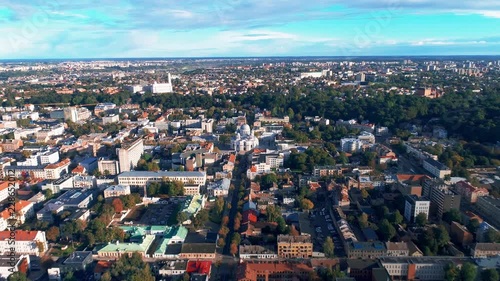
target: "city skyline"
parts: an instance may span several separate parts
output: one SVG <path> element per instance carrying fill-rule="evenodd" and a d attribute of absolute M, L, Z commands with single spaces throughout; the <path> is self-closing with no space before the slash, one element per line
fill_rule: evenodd
<path fill-rule="evenodd" d="M 244 0 L 205 2 L 196 0 L 190 1 L 174 1 L 166 5 L 163 1 L 150 0 L 139 3 L 119 0 L 91 1 L 84 3 L 72 3 L 66 0 L 45 1 L 25 1 L 21 4 L 13 1 L 4 1 L 0 13 L 2 24 L 0 28 L 6 43 L 0 46 L 0 59 L 74 58 L 180 57 L 324 56 L 451 55 L 499 55 L 500 31 L 492 29 L 500 23 L 500 3 L 496 1 L 464 1 L 460 3 L 436 2 L 424 0 L 400 1 L 331 1 L 315 0 L 306 2 L 300 1 L 252 1 Z"/>

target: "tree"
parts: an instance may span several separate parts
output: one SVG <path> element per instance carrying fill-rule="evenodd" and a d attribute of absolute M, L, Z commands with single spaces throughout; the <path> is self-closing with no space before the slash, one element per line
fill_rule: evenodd
<path fill-rule="evenodd" d="M 333 258 L 334 256 L 334 243 L 331 237 L 329 236 L 328 236 L 323 244 L 323 250 L 327 258 Z"/>
<path fill-rule="evenodd" d="M 107 271 L 103 273 L 101 277 L 100 281 L 112 281 L 111 273 L 108 271 Z"/>
<path fill-rule="evenodd" d="M 415 220 L 416 224 L 421 227 L 425 226 L 427 223 L 427 215 L 424 213 L 420 213 L 416 216 Z"/>
<path fill-rule="evenodd" d="M 485 242 L 490 243 L 500 243 L 500 236 L 499 232 L 491 228 L 489 228 L 484 235 L 485 241 Z"/>
<path fill-rule="evenodd" d="M 468 224 L 466 226 L 468 230 L 472 233 L 475 233 L 479 227 L 480 223 L 478 219 L 474 219 L 470 220 Z"/>
<path fill-rule="evenodd" d="M 476 277 L 477 273 L 477 268 L 473 264 L 469 262 L 465 262 L 462 266 L 460 272 L 460 276 L 462 281 L 474 281 Z"/>
<path fill-rule="evenodd" d="M 233 229 L 234 231 L 238 231 L 240 227 L 240 219 L 237 217 L 235 217 L 234 220 L 234 225 Z"/>
<path fill-rule="evenodd" d="M 59 228 L 55 226 L 53 226 L 49 228 L 46 233 L 46 237 L 49 241 L 53 242 L 57 242 L 58 237 L 59 239 L 60 232 Z"/>
<path fill-rule="evenodd" d="M 304 198 L 300 201 L 300 205 L 303 210 L 310 210 L 314 208 L 314 203 L 310 200 L 306 198 Z"/>
<path fill-rule="evenodd" d="M 368 215 L 366 213 L 362 213 L 359 217 L 358 215 L 358 223 L 360 227 L 364 228 L 368 227 Z"/>
<path fill-rule="evenodd" d="M 403 217 L 399 211 L 400 210 L 397 210 L 393 213 L 392 218 L 392 223 L 396 225 L 401 224 L 403 221 Z"/>
<path fill-rule="evenodd" d="M 234 257 L 238 252 L 238 246 L 237 244 L 233 242 L 234 243 L 231 243 L 230 248 L 230 252 Z"/>
<path fill-rule="evenodd" d="M 110 272 L 113 279 L 118 280 L 129 280 L 154 281 L 155 279 L 148 264 L 143 261 L 141 255 L 138 253 L 133 253 L 130 257 L 127 255 L 122 255 L 112 266 Z"/>
<path fill-rule="evenodd" d="M 497 270 L 493 268 L 491 268 L 489 269 L 483 270 L 482 274 L 481 272 L 481 280 L 484 281 L 499 281 L 500 279 L 500 278 L 499 274 Z"/>
<path fill-rule="evenodd" d="M 287 232 L 287 225 L 283 217 L 280 216 L 277 221 L 278 226 L 277 227 L 277 231 L 279 234 L 283 234 Z"/>
<path fill-rule="evenodd" d="M 361 195 L 363 199 L 367 199 L 369 195 L 368 191 L 364 188 L 362 189 L 361 190 Z"/>
<path fill-rule="evenodd" d="M 28 281 L 26 274 L 18 271 L 17 271 L 12 274 L 8 276 L 7 280 L 10 281 Z"/>
<path fill-rule="evenodd" d="M 450 210 L 444 213 L 443 214 L 443 220 L 448 223 L 451 224 L 452 220 L 453 221 L 461 223 L 461 215 L 459 210 L 457 209 L 450 209 Z"/>
<path fill-rule="evenodd" d="M 396 234 L 396 230 L 390 223 L 387 219 L 383 219 L 380 224 L 379 227 L 379 231 L 382 237 L 383 241 L 388 241 L 392 239 L 395 235 Z"/>
<path fill-rule="evenodd" d="M 224 247 L 226 243 L 225 244 L 225 239 L 221 237 L 221 239 L 220 237 L 217 241 L 217 246 L 222 248 L 223 247 Z"/>
<path fill-rule="evenodd" d="M 178 212 L 177 215 L 176 219 L 178 224 L 181 224 L 189 219 L 188 215 L 184 212 Z"/>
<path fill-rule="evenodd" d="M 115 213 L 121 213 L 123 210 L 123 203 L 121 199 L 119 198 L 115 198 L 114 200 L 113 198 L 112 205 L 115 211 Z"/>
<path fill-rule="evenodd" d="M 458 281 L 458 280 L 460 273 L 459 269 L 452 263 L 450 263 L 446 265 L 445 270 L 445 280 L 448 281 Z"/>
<path fill-rule="evenodd" d="M 433 235 L 438 246 L 439 247 L 443 248 L 444 247 L 449 243 L 450 239 L 449 234 L 445 227 L 442 225 L 437 226 L 439 227 L 434 227 L 432 231 L 433 233 Z"/>

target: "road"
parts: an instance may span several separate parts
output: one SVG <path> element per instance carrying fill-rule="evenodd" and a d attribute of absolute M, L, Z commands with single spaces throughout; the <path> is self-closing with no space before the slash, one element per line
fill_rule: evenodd
<path fill-rule="evenodd" d="M 242 173 L 246 173 L 247 167 L 247 162 L 245 156 L 238 156 L 236 162 L 238 163 L 237 168 L 233 173 L 232 184 L 236 187 L 232 190 L 228 196 L 230 199 L 231 207 L 229 214 L 229 218 L 228 227 L 230 231 L 227 236 L 226 244 L 224 248 L 223 254 L 230 255 L 230 244 L 231 238 L 234 232 L 233 227 L 234 229 L 234 219 L 237 213 L 239 197 L 238 196 L 238 188 L 242 181 Z"/>

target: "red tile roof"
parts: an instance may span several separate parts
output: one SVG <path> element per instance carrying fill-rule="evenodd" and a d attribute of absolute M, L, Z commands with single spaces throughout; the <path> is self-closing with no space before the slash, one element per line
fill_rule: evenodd
<path fill-rule="evenodd" d="M 189 273 L 195 273 L 209 275 L 210 273 L 212 262 L 210 261 L 189 261 L 187 265 L 186 272 Z"/>
<path fill-rule="evenodd" d="M 73 169 L 72 172 L 72 173 L 81 174 L 85 173 L 85 167 L 84 167 L 80 165 L 79 165 Z"/>
<path fill-rule="evenodd" d="M 54 164 L 50 164 L 45 167 L 45 169 L 54 169 L 67 165 L 69 165 L 71 161 L 69 158 L 66 158 L 59 162 Z"/>
<path fill-rule="evenodd" d="M 16 230 L 15 233 L 15 240 L 20 241 L 30 241 L 34 240 L 39 232 L 40 231 L 32 231 Z M 11 236 L 11 231 L 0 231 L 0 240 L 6 240 L 10 238 Z"/>

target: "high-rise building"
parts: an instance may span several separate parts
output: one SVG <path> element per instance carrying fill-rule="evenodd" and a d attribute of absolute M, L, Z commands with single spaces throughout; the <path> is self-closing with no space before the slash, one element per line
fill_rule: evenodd
<path fill-rule="evenodd" d="M 426 217 L 428 220 L 430 205 L 430 201 L 423 198 L 419 198 L 418 196 L 414 195 L 406 195 L 405 198 L 405 209 L 404 216 L 408 222 L 415 222 L 415 218 L 421 213 L 424 213 Z"/>
<path fill-rule="evenodd" d="M 122 148 L 117 148 L 117 153 L 119 160 L 119 164 L 120 172 L 130 171 L 137 166 L 141 156 L 144 152 L 143 139 L 140 138 L 128 144 L 122 144 Z"/>
<path fill-rule="evenodd" d="M 430 188 L 430 194 L 431 208 L 436 211 L 437 217 L 441 218 L 444 213 L 452 209 L 460 209 L 461 196 L 457 194 L 450 190 L 450 187 L 444 184 L 439 185 L 435 185 Z"/>

